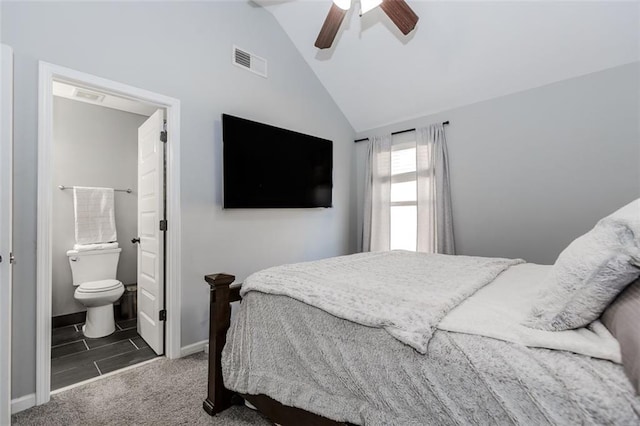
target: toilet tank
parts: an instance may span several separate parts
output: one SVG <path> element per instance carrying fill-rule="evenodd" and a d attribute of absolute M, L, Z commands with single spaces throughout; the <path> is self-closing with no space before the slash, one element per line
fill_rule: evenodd
<path fill-rule="evenodd" d="M 85 251 L 69 250 L 67 254 L 71 268 L 72 274 L 73 285 L 78 286 L 85 282 L 112 279 L 116 279 L 117 269 L 121 248 L 114 249 L 92 250 Z"/>

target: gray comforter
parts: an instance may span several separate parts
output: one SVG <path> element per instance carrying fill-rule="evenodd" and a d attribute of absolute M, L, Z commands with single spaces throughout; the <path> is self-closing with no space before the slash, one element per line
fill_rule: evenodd
<path fill-rule="evenodd" d="M 640 403 L 620 365 L 567 352 L 530 348 L 485 337 L 440 331 L 433 333 L 426 356 L 398 341 L 382 329 L 367 327 L 333 316 L 321 310 L 284 296 L 266 294 L 253 291 L 246 295 L 232 324 L 223 353 L 223 373 L 225 384 L 229 389 L 246 394 L 265 394 L 287 405 L 301 408 L 332 419 L 363 425 L 529 424 L 533 425 L 556 424 L 640 424 Z"/>
<path fill-rule="evenodd" d="M 366 326 L 384 329 L 400 341 L 411 346 L 422 354 L 426 353 L 428 343 L 439 322 L 454 308 L 471 295 L 491 282 L 502 272 L 511 266 L 525 262 L 520 259 L 510 259 L 432 254 L 396 250 L 384 252 L 370 252 L 273 267 L 254 273 L 245 280 L 241 290 L 243 296 L 250 291 L 287 296 L 314 306 L 338 317 Z"/>

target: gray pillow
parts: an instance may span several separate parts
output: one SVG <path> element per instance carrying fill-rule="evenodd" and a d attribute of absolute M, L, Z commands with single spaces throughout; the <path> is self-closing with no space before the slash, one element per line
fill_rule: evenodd
<path fill-rule="evenodd" d="M 601 319 L 603 323 L 616 338 L 620 344 L 624 371 L 634 386 L 636 393 L 640 395 L 640 334 L 639 330 L 640 320 L 640 280 L 636 280 L 635 282 L 628 286 L 608 308 L 604 312 Z"/>
<path fill-rule="evenodd" d="M 640 198 L 603 219 L 590 231 L 572 242 L 559 256 L 542 286 L 542 291 L 525 323 L 529 327 L 553 331 L 558 331 L 584 327 L 599 317 L 605 309 L 626 286 L 640 276 L 640 269 L 637 265 L 640 256 Z"/>

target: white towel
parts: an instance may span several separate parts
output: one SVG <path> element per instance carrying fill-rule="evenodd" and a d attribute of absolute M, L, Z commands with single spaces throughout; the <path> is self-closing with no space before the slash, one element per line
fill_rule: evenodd
<path fill-rule="evenodd" d="M 74 187 L 75 236 L 77 244 L 89 244 L 115 242 L 117 239 L 114 210 L 114 188 Z"/>
<path fill-rule="evenodd" d="M 74 250 L 79 251 L 77 252 L 96 250 L 100 250 L 115 249 L 119 247 L 117 241 L 112 243 L 108 243 L 88 244 L 74 244 Z"/>

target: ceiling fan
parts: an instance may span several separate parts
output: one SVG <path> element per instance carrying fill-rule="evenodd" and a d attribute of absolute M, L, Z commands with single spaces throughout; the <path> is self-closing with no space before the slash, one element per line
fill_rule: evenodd
<path fill-rule="evenodd" d="M 414 29 L 419 18 L 404 0 L 360 0 L 361 9 L 360 14 L 361 15 L 378 6 L 384 11 L 405 36 Z M 334 0 L 314 45 L 319 49 L 323 49 L 331 47 L 340 26 L 344 18 L 351 6 L 353 0 Z"/>

